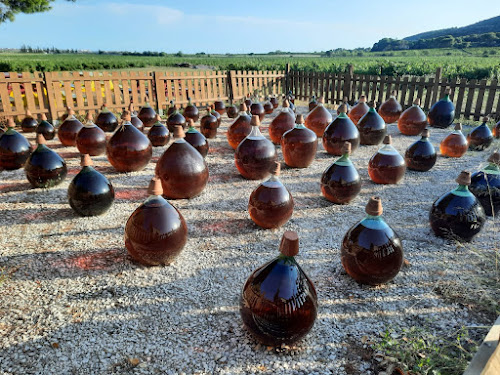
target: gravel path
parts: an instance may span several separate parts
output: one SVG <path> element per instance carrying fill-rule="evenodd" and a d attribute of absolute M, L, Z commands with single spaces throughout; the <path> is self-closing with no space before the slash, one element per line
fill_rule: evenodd
<path fill-rule="evenodd" d="M 492 258 L 499 241 L 498 221 L 488 220 L 483 230 L 471 244 L 462 246 L 434 237 L 428 223 L 428 212 L 434 199 L 456 186 L 454 179 L 463 168 L 475 171 L 484 166 L 487 157 L 498 142 L 486 152 L 469 152 L 461 159 L 438 158 L 436 166 L 426 174 L 408 171 L 402 183 L 390 186 L 376 185 L 369 180 L 366 163 L 379 146 L 362 146 L 351 156 L 364 182 L 360 194 L 350 205 L 334 205 L 321 197 L 319 183 L 322 172 L 335 159 L 319 147 L 316 161 L 307 169 L 282 168 L 282 180 L 292 193 L 296 204 L 292 219 L 280 230 L 262 230 L 252 223 L 246 210 L 249 194 L 260 182 L 243 180 L 235 169 L 233 152 L 225 139 L 225 132 L 231 121 L 223 115 L 223 123 L 207 157 L 211 177 L 205 191 L 195 199 L 171 201 L 183 214 L 188 224 L 189 240 L 181 255 L 171 266 L 147 268 L 133 263 L 127 255 L 123 242 L 124 226 L 130 214 L 146 197 L 146 189 L 163 148 L 155 148 L 153 160 L 144 171 L 126 174 L 116 173 L 104 156 L 93 158 L 95 166 L 111 180 L 116 190 L 116 201 L 107 213 L 99 217 L 83 218 L 76 216 L 68 205 L 66 195 L 68 184 L 79 170 L 77 148 L 62 148 L 57 140 L 47 142 L 67 160 L 69 171 L 64 183 L 50 190 L 31 189 L 22 170 L 0 173 L 0 202 L 0 265 L 5 275 L 0 287 L 0 374 L 243 374 L 247 373 L 306 374 L 374 374 L 370 359 L 357 355 L 363 335 L 375 338 L 389 327 L 423 326 L 438 333 L 465 326 L 489 325 L 491 316 L 481 315 L 436 293 L 436 284 L 472 276 L 493 277 L 494 268 L 484 267 L 484 258 Z M 319 301 L 319 315 L 311 333 L 295 347 L 285 350 L 261 347 L 243 329 L 238 308 L 239 294 L 244 281 L 253 270 L 278 254 L 279 239 L 285 229 L 299 232 L 301 249 L 297 260 L 316 285 Z M 340 243 L 346 231 L 364 216 L 364 206 L 371 195 L 380 195 L 384 206 L 384 218 L 400 234 L 408 263 L 392 283 L 378 287 L 360 286 L 346 275 L 340 262 Z M 394 147 L 401 153 L 418 137 L 401 136 L 393 123 L 389 128 Z M 431 141 L 436 147 L 449 130 L 431 129 Z M 262 131 L 266 136 L 271 117 L 266 117 Z"/>

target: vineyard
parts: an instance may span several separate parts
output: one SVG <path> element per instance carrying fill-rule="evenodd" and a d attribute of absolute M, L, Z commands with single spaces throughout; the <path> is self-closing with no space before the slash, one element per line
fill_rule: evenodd
<path fill-rule="evenodd" d="M 340 73 L 348 71 L 348 65 L 354 65 L 354 74 L 383 75 L 394 76 L 413 75 L 418 76 L 434 74 L 438 67 L 443 67 L 443 77 L 448 78 L 485 79 L 500 79 L 499 48 L 475 48 L 465 50 L 449 49 L 389 52 L 357 52 L 349 51 L 320 54 L 286 55 L 204 55 L 133 56 L 98 54 L 58 54 L 0 53 L 0 72 L 100 70 L 105 69 L 124 69 L 153 67 L 202 66 L 220 70 L 283 70 L 288 62 L 293 70 L 312 71 L 330 73 Z"/>

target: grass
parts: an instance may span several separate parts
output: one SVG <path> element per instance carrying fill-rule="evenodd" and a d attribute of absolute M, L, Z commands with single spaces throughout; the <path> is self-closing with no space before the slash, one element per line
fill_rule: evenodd
<path fill-rule="evenodd" d="M 384 360 L 381 365 L 387 365 L 388 369 L 397 366 L 410 374 L 429 375 L 461 375 L 477 349 L 477 342 L 469 337 L 468 329 L 463 327 L 446 335 L 435 335 L 430 328 L 412 327 L 408 329 L 402 329 L 398 334 L 396 330 L 386 330 L 381 336 L 380 341 L 372 346 L 375 351 L 383 354 Z"/>
<path fill-rule="evenodd" d="M 0 53 L 0 71 L 43 71 L 88 70 L 142 68 L 161 67 L 174 67 L 183 64 L 202 65 L 224 70 L 283 70 L 288 62 L 292 69 L 336 73 L 347 71 L 349 65 L 353 65 L 355 74 L 388 75 L 396 76 L 407 75 L 420 75 L 434 74 L 438 67 L 442 67 L 444 78 L 464 77 L 469 79 L 500 78 L 500 48 L 473 48 L 466 51 L 454 49 L 441 49 L 386 52 L 357 52 L 350 51 L 338 52 L 330 57 L 323 57 L 318 54 L 255 55 L 207 55 L 201 56 L 193 55 L 173 56 L 131 56 L 96 54 L 52 54 Z"/>

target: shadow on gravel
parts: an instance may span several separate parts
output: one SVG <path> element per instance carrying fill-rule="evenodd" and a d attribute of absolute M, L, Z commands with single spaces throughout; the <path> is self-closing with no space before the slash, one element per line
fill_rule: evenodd
<path fill-rule="evenodd" d="M 25 209 L 21 209 L 11 210 L 7 209 L 0 212 L 0 227 L 7 227 L 13 224 L 24 224 L 47 223 L 59 222 L 61 221 L 70 220 L 78 216 L 69 206 L 67 208 L 57 209 L 53 208 Z M 1 219 L 3 216 L 4 220 Z"/>

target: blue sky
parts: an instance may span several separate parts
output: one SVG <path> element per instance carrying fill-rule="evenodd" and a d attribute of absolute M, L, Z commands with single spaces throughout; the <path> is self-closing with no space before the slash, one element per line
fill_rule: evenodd
<path fill-rule="evenodd" d="M 500 14 L 500 5 L 494 5 L 491 0 L 477 0 L 472 3 L 464 0 L 449 1 L 421 0 L 417 2 L 397 1 L 340 1 L 314 0 L 264 1 L 260 0 L 242 1 L 192 1 L 78 0 L 74 3 L 57 0 L 49 12 L 30 15 L 18 15 L 15 21 L 0 25 L 0 48 L 18 48 L 23 44 L 32 46 L 102 50 L 156 51 L 194 53 L 198 52 L 215 53 L 231 53 L 266 52 L 278 50 L 311 52 L 340 48 L 370 47 L 382 37 L 402 38 L 417 33 L 447 27 L 462 26 L 495 16 Z"/>

